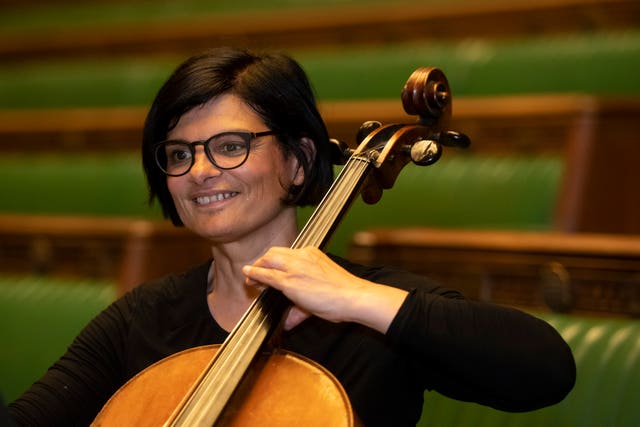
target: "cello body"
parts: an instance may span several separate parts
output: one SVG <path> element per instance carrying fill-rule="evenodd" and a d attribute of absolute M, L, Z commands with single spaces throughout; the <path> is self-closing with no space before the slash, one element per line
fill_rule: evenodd
<path fill-rule="evenodd" d="M 348 427 L 354 425 L 354 417 L 345 391 L 335 377 L 319 364 L 290 352 L 279 350 L 273 353 L 261 353 L 217 421 L 216 426 L 271 426 Z M 154 427 L 164 425 L 169 421 L 174 411 L 196 383 L 220 346 L 210 345 L 185 350 L 161 360 L 139 373 L 126 383 L 106 404 L 91 426 L 114 427 L 143 426 Z"/>

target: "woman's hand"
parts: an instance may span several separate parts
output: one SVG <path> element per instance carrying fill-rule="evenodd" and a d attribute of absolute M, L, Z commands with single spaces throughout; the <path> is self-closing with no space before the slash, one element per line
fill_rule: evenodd
<path fill-rule="evenodd" d="M 314 315 L 333 322 L 351 321 L 360 323 L 385 333 L 407 294 L 406 291 L 373 283 L 353 275 L 335 263 L 319 249 L 312 247 L 300 249 L 292 249 L 281 247 L 273 247 L 251 265 L 243 267 L 243 272 L 248 277 L 247 284 L 256 286 L 267 285 L 279 290 L 295 304 L 285 320 L 284 329 L 291 329 L 308 317 Z"/>

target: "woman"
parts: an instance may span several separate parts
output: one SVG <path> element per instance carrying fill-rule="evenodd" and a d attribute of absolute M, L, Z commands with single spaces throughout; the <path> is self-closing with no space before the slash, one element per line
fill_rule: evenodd
<path fill-rule="evenodd" d="M 457 292 L 444 289 L 424 278 L 396 270 L 357 265 L 312 248 L 288 249 L 297 235 L 296 206 L 317 203 L 332 181 L 328 136 L 304 72 L 295 61 L 283 55 L 260 55 L 222 47 L 191 58 L 179 67 L 159 91 L 145 123 L 142 151 L 151 200 L 158 200 L 166 217 L 210 240 L 213 260 L 177 275 L 140 286 L 110 306 L 87 326 L 63 357 L 9 409 L 19 424 L 88 424 L 111 395 L 132 376 L 154 362 L 186 348 L 221 342 L 265 285 L 281 290 L 294 304 L 286 317 L 281 346 L 319 362 L 336 376 L 347 391 L 356 414 L 367 425 L 415 425 L 420 416 L 424 389 L 435 390 L 449 396 L 509 411 L 531 410 L 558 402 L 571 390 L 575 379 L 575 366 L 570 350 L 557 332 L 544 322 L 516 310 L 466 300 Z"/>

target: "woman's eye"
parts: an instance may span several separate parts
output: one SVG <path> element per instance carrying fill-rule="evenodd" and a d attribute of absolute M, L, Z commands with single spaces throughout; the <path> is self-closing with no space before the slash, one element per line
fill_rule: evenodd
<path fill-rule="evenodd" d="M 240 155 L 246 151 L 246 147 L 244 142 L 236 142 L 230 141 L 222 143 L 217 146 L 216 151 L 217 152 L 223 155 L 229 156 Z"/>
<path fill-rule="evenodd" d="M 172 147 L 167 149 L 167 157 L 169 162 L 175 163 L 179 163 L 187 161 L 191 159 L 191 154 L 189 150 L 185 148 L 181 147 Z"/>

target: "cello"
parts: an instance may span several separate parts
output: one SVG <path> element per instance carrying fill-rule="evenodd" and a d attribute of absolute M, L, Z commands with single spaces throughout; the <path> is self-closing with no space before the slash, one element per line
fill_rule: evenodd
<path fill-rule="evenodd" d="M 311 360 L 281 349 L 268 347 L 277 339 L 278 328 L 291 303 L 278 291 L 268 287 L 260 294 L 222 344 L 197 347 L 177 353 L 157 362 L 131 378 L 106 403 L 93 422 L 92 426 L 158 426 L 237 426 L 258 425 L 353 426 L 358 422 L 345 391 L 335 377 L 327 370 Z M 383 190 L 391 188 L 402 168 L 411 161 L 419 165 L 431 165 L 440 158 L 443 146 L 466 147 L 471 143 L 465 135 L 448 129 L 452 108 L 451 92 L 445 75 L 438 68 L 419 68 L 410 76 L 403 89 L 401 98 L 405 113 L 420 116 L 415 124 L 383 124 L 376 122 L 365 122 L 358 133 L 358 146 L 354 150 L 335 140 L 335 162 L 345 166 L 292 245 L 293 249 L 314 246 L 322 249 L 356 197 L 360 194 L 366 203 L 373 204 L 381 198 Z"/>

